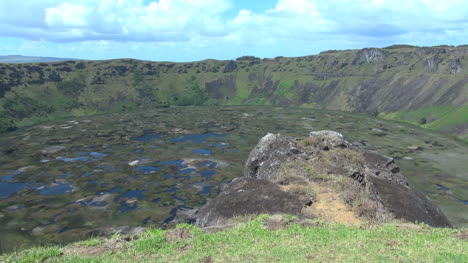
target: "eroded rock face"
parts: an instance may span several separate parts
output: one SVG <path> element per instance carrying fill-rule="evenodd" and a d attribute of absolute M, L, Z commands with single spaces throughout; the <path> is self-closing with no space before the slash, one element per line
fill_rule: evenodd
<path fill-rule="evenodd" d="M 296 139 L 278 134 L 268 134 L 262 138 L 250 154 L 245 166 L 244 177 L 235 179 L 218 197 L 212 200 L 199 210 L 197 217 L 197 225 L 202 226 L 224 225 L 229 218 L 241 215 L 266 213 L 270 214 L 283 213 L 303 216 L 300 210 L 307 205 L 307 200 L 300 195 L 282 191 L 280 186 L 288 183 L 287 178 L 301 177 L 305 184 L 318 178 L 342 176 L 351 178 L 359 182 L 359 188 L 355 191 L 363 191 L 368 197 L 369 202 L 375 204 L 375 217 L 391 215 L 391 218 L 397 218 L 413 222 L 421 222 L 438 227 L 451 227 L 450 222 L 438 207 L 425 195 L 411 187 L 392 158 L 375 152 L 361 149 L 345 141 L 342 135 L 333 131 L 311 132 L 310 137 L 300 142 Z M 296 174 L 287 174 L 288 170 L 283 170 L 285 166 L 294 167 L 295 165 L 301 168 L 292 171 Z M 302 173 L 296 171 L 308 171 Z"/>
<path fill-rule="evenodd" d="M 198 211 L 196 225 L 202 227 L 221 225 L 227 224 L 229 218 L 246 215 L 267 213 L 268 214 L 285 214 L 300 215 L 302 209 L 304 205 L 302 200 L 296 195 L 282 191 L 280 187 L 276 184 L 266 180 L 251 178 L 236 178 L 214 199 L 210 201 Z"/>
<path fill-rule="evenodd" d="M 279 134 L 273 134 L 269 133 L 262 138 L 254 149 L 250 153 L 244 169 L 244 176 L 249 177 L 268 180 L 276 183 L 278 179 L 278 173 L 280 172 L 280 168 L 282 164 L 293 161 L 299 158 L 302 152 L 296 142 L 290 138 Z"/>
<path fill-rule="evenodd" d="M 450 62 L 449 68 L 448 66 L 448 71 L 453 74 L 458 73 L 460 73 L 463 69 L 463 67 L 460 58 L 457 58 L 453 60 Z"/>
<path fill-rule="evenodd" d="M 382 49 L 374 48 L 364 48 L 366 49 L 359 50 L 354 61 L 353 62 L 354 65 L 358 64 L 377 62 L 383 61 L 385 58 L 385 54 L 383 50 Z"/>

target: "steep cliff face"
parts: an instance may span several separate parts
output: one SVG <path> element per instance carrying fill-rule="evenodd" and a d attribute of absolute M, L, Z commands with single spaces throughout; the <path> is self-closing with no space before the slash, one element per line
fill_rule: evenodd
<path fill-rule="evenodd" d="M 103 61 L 70 61 L 51 63 L 17 64 L 0 64 L 0 110 L 3 115 L 15 121 L 25 118 L 40 117 L 61 113 L 85 114 L 102 111 L 124 111 L 145 107 L 161 107 L 171 105 L 215 104 L 270 104 L 280 106 L 296 106 L 371 113 L 403 113 L 396 118 L 416 122 L 425 118 L 427 123 L 443 119 L 450 119 L 449 123 L 439 123 L 433 128 L 463 134 L 466 129 L 461 128 L 467 121 L 460 110 L 467 110 L 468 76 L 466 70 L 468 63 L 468 46 L 423 48 L 404 46 L 396 46 L 381 49 L 373 48 L 359 50 L 331 51 L 312 56 L 292 58 L 279 57 L 272 59 L 264 59 L 248 56 L 228 61 L 209 60 L 187 63 L 152 62 L 127 59 Z M 36 113 L 24 109 L 32 107 L 39 109 Z M 419 112 L 414 116 L 406 113 Z M 424 109 L 427 114 L 418 114 Z M 444 111 L 440 107 L 451 108 Z"/>

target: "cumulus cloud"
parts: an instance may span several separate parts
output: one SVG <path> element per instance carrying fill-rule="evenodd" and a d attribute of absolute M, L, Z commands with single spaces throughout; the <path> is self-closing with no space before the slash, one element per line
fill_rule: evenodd
<path fill-rule="evenodd" d="M 35 0 L 22 0 L 20 1 L 0 1 L 0 34 L 4 37 L 20 38 L 29 41 L 43 41 L 62 44 L 68 47 L 74 43 L 84 47 L 95 46 L 105 50 L 115 47 L 140 47 L 139 43 L 152 42 L 153 47 L 161 47 L 188 52 L 195 50 L 206 53 L 197 56 L 207 57 L 211 54 L 234 54 L 240 50 L 266 56 L 284 54 L 287 50 L 289 55 L 300 55 L 292 52 L 311 52 L 324 49 L 353 48 L 367 46 L 377 46 L 395 43 L 405 43 L 423 45 L 430 45 L 434 43 L 459 43 L 468 40 L 468 2 L 463 0 L 271 0 L 271 6 L 263 11 L 252 12 L 248 6 L 238 7 L 235 0 Z M 237 11 L 232 15 L 233 8 Z M 235 46 L 238 51 L 232 51 Z"/>
<path fill-rule="evenodd" d="M 56 41 L 109 40 L 124 41 L 177 41 L 186 40 L 196 35 L 211 37 L 223 36 L 227 34 L 222 15 L 230 6 L 230 1 L 226 0 L 162 0 L 151 2 L 147 5 L 141 0 L 81 0 L 55 1 L 51 0 L 40 2 L 28 0 L 24 0 L 18 4 L 9 1 L 0 3 L 0 14 L 5 12 L 5 16 L 0 16 L 1 25 L 15 26 L 15 33 L 9 32 L 12 30 L 2 30 L 3 33 L 15 37 L 22 34 L 25 39 L 35 39 L 39 37 L 47 40 Z M 40 28 L 40 31 L 31 31 L 30 28 Z M 13 12 L 14 16 L 6 14 Z"/>

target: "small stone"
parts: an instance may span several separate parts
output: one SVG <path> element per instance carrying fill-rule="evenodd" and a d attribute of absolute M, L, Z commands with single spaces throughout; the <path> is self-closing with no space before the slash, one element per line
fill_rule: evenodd
<path fill-rule="evenodd" d="M 176 229 L 170 230 L 166 232 L 166 240 L 169 242 L 176 242 L 189 239 L 193 237 L 192 236 L 189 229 L 183 228 L 179 228 L 181 229 Z"/>
<path fill-rule="evenodd" d="M 134 166 L 138 164 L 139 164 L 140 161 L 139 160 L 135 160 L 133 161 L 132 161 L 128 163 L 130 166 Z"/>
<path fill-rule="evenodd" d="M 27 171 L 28 170 L 36 168 L 36 166 L 32 165 L 33 166 L 29 166 L 23 167 L 18 169 L 18 171 L 22 173 Z"/>
<path fill-rule="evenodd" d="M 407 149 L 412 150 L 421 150 L 421 148 L 417 146 L 408 146 Z"/>
<path fill-rule="evenodd" d="M 276 214 L 269 217 L 264 223 L 265 227 L 270 230 L 276 230 L 283 229 L 287 228 L 289 224 L 289 220 L 287 220 L 284 216 L 279 214 Z"/>
<path fill-rule="evenodd" d="M 66 148 L 63 146 L 56 145 L 54 146 L 50 146 L 46 148 L 41 151 L 44 154 L 52 154 L 60 151 Z"/>

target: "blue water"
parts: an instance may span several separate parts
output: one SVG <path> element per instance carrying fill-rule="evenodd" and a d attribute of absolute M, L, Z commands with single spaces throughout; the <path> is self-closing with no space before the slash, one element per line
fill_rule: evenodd
<path fill-rule="evenodd" d="M 130 199 L 133 198 L 137 198 L 139 200 L 143 200 L 144 198 L 143 194 L 144 190 L 130 190 L 128 191 L 120 196 L 120 197 L 115 198 L 114 201 L 117 202 L 121 200 L 122 199 L 126 199 L 126 198 Z"/>
<path fill-rule="evenodd" d="M 218 147 L 216 148 L 222 148 L 227 147 L 227 144 L 223 143 L 211 143 L 207 145 Z"/>
<path fill-rule="evenodd" d="M 0 182 L 4 182 L 8 181 L 11 182 L 15 182 L 17 181 L 13 178 L 17 175 L 21 174 L 21 172 L 17 170 L 12 171 L 10 174 L 8 174 L 5 176 L 0 177 Z"/>
<path fill-rule="evenodd" d="M 183 165 L 184 160 L 175 160 L 171 161 L 160 161 L 160 164 L 167 165 L 175 165 L 179 167 L 185 167 L 187 166 Z"/>
<path fill-rule="evenodd" d="M 212 154 L 213 153 L 209 150 L 205 149 L 195 149 L 191 151 L 194 153 L 208 155 Z"/>
<path fill-rule="evenodd" d="M 202 186 L 202 188 L 199 192 L 198 190 L 198 194 L 210 194 L 211 192 L 212 185 L 208 185 L 204 183 L 195 183 L 198 185 Z"/>
<path fill-rule="evenodd" d="M 85 172 L 85 173 L 80 176 L 82 177 L 87 177 L 93 173 L 91 172 Z"/>
<path fill-rule="evenodd" d="M 43 195 L 60 195 L 64 194 L 73 190 L 70 183 L 59 183 L 58 185 L 45 188 L 46 189 L 40 189 L 40 194 Z"/>
<path fill-rule="evenodd" d="M 176 175 L 179 175 L 188 174 L 196 171 L 196 169 L 190 168 L 186 168 L 188 169 L 184 169 L 177 172 Z"/>
<path fill-rule="evenodd" d="M 132 137 L 130 139 L 135 141 L 144 142 L 149 142 L 156 139 L 161 139 L 165 138 L 161 135 L 159 134 L 153 134 L 152 131 L 146 130 L 144 131 L 144 135 L 140 136 Z"/>
<path fill-rule="evenodd" d="M 5 175 L 7 176 L 0 177 L 0 182 L 1 182 L 12 181 L 10 182 L 14 181 L 13 177 L 15 176 L 13 175 Z"/>
<path fill-rule="evenodd" d="M 209 178 L 209 179 L 217 173 L 216 171 L 210 170 L 202 170 L 204 171 L 199 171 L 198 173 L 203 176 Z"/>
<path fill-rule="evenodd" d="M 24 205 L 17 205 L 16 207 L 8 208 L 7 210 L 8 212 L 12 212 L 20 210 L 24 208 Z"/>
<path fill-rule="evenodd" d="M 170 142 L 182 142 L 184 143 L 190 141 L 193 143 L 203 143 L 208 139 L 211 137 L 215 137 L 220 138 L 225 136 L 225 134 L 213 133 L 207 133 L 203 134 L 192 134 L 180 137 L 172 138 L 171 137 Z"/>
<path fill-rule="evenodd" d="M 174 193 L 179 189 L 175 186 L 164 186 L 168 188 L 169 189 L 165 190 L 163 191 L 169 193 Z"/>
<path fill-rule="evenodd" d="M 103 157 L 107 156 L 106 154 L 98 152 L 90 152 L 89 155 L 90 155 L 97 159 L 103 158 Z"/>
<path fill-rule="evenodd" d="M 137 202 L 134 202 L 133 205 L 131 205 L 124 201 L 123 200 L 120 204 L 120 206 L 119 210 L 122 214 L 123 213 L 133 210 L 137 208 Z"/>
<path fill-rule="evenodd" d="M 140 166 L 142 167 L 137 167 L 133 169 L 135 170 L 139 170 L 139 172 L 145 174 L 152 173 L 156 172 L 160 170 L 160 167 L 148 166 Z"/>
<path fill-rule="evenodd" d="M 60 160 L 61 160 L 65 162 L 85 162 L 90 158 L 87 156 L 81 156 L 79 157 L 71 158 L 63 157 L 57 159 Z"/>
<path fill-rule="evenodd" d="M 0 183 L 0 199 L 9 197 L 10 196 L 14 194 L 19 192 L 28 186 L 28 184 L 24 183 Z"/>
<path fill-rule="evenodd" d="M 108 191 L 110 193 L 114 193 L 118 192 L 122 190 L 122 187 L 116 187 Z"/>
<path fill-rule="evenodd" d="M 440 184 L 436 184 L 437 187 L 438 185 L 439 190 L 446 191 L 450 190 L 449 189 L 449 188 L 445 186 Z"/>

